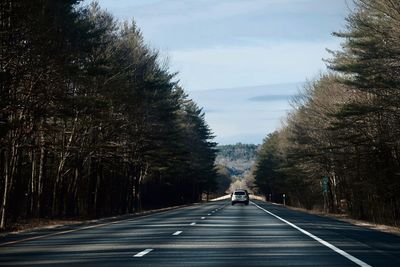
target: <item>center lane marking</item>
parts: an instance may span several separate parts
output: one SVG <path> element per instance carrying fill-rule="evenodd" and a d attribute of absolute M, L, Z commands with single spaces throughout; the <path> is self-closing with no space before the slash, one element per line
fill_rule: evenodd
<path fill-rule="evenodd" d="M 336 252 L 337 253 L 343 256 L 360 266 L 365 267 L 372 267 L 372 266 L 351 255 L 326 241 L 318 237 L 303 229 L 271 212 L 261 207 L 253 202 L 251 202 L 253 205 L 281 221 L 285 223 L 299 231 L 315 240 Z"/>
<path fill-rule="evenodd" d="M 180 235 L 182 232 L 183 231 L 177 231 L 171 235 L 175 236 Z"/>
<path fill-rule="evenodd" d="M 133 257 L 142 257 L 152 251 L 154 250 L 152 249 L 146 249 L 134 255 Z"/>

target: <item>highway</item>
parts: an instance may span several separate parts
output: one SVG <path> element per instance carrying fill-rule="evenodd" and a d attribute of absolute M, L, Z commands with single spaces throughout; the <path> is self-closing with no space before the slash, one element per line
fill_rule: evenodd
<path fill-rule="evenodd" d="M 113 221 L 107 221 L 87 226 L 67 226 L 62 228 L 42 230 L 0 238 L 0 266 L 177 266 L 387 266 L 400 266 L 400 236 L 384 233 L 352 225 L 341 221 L 290 210 L 284 207 L 254 200 L 249 206 L 241 205 L 231 206 L 228 200 L 189 206 L 145 216 Z"/>

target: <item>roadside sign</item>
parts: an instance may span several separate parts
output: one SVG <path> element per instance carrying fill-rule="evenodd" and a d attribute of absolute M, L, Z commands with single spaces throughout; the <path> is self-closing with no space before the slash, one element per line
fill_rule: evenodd
<path fill-rule="evenodd" d="M 322 185 L 323 193 L 328 193 L 329 187 L 329 178 L 326 176 L 325 175 L 322 179 Z"/>

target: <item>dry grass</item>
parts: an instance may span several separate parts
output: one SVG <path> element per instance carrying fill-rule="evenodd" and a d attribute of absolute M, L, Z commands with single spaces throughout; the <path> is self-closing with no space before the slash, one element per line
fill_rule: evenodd
<path fill-rule="evenodd" d="M 309 210 L 301 208 L 286 206 L 286 208 L 293 210 L 304 212 L 310 214 L 332 218 L 349 223 L 355 225 L 379 231 L 393 234 L 400 235 L 400 227 L 391 226 L 389 225 L 377 224 L 372 222 L 361 220 L 354 219 L 352 218 L 347 214 L 340 214 L 326 213 L 322 211 L 318 210 Z"/>
<path fill-rule="evenodd" d="M 31 231 L 37 229 L 46 229 L 54 228 L 65 225 L 77 224 L 82 222 L 84 221 L 78 220 L 70 220 L 50 219 L 46 219 L 40 218 L 42 219 L 31 219 L 21 220 L 9 226 L 4 232 L 0 234 L 1 237 L 10 233 L 18 233 L 27 231 Z"/>

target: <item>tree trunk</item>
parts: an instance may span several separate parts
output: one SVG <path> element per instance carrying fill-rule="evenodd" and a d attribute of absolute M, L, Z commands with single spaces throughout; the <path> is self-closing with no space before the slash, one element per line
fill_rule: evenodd
<path fill-rule="evenodd" d="M 68 158 L 70 154 L 70 149 L 76 129 L 78 120 L 78 114 L 77 112 L 74 120 L 74 124 L 67 142 L 66 146 L 64 150 L 61 154 L 61 157 L 58 168 L 56 178 L 54 185 L 53 197 L 52 210 L 53 215 L 58 215 L 59 210 L 58 209 L 58 201 L 57 196 L 59 184 L 61 183 L 64 175 L 63 172 L 64 167 Z"/>
<path fill-rule="evenodd" d="M 46 156 L 45 141 L 44 136 L 43 129 L 41 129 L 40 134 L 40 152 L 39 169 L 37 187 L 37 202 L 36 213 L 37 217 L 41 217 L 41 203 L 43 188 L 43 182 L 44 168 Z"/>
<path fill-rule="evenodd" d="M 95 168 L 96 166 L 95 170 L 96 174 L 95 175 L 96 179 L 95 188 L 94 201 L 94 205 L 95 217 L 97 217 L 101 215 L 101 213 L 98 201 L 99 197 L 99 191 L 101 187 L 101 182 L 102 174 L 100 158 L 97 162 L 96 160 Z"/>
<path fill-rule="evenodd" d="M 35 212 L 35 201 L 37 194 L 37 186 L 35 182 L 37 169 L 36 154 L 35 148 L 32 149 L 31 161 L 32 163 L 31 168 L 30 195 L 30 216 L 32 216 Z"/>
<path fill-rule="evenodd" d="M 9 175 L 8 156 L 6 151 L 4 154 L 4 184 L 2 204 L 1 209 L 1 210 L 0 228 L 5 230 L 6 225 L 6 221 L 7 203 L 9 187 Z"/>
<path fill-rule="evenodd" d="M 141 195 L 141 188 L 142 182 L 147 175 L 148 168 L 148 164 L 145 164 L 145 166 L 140 167 L 140 174 L 135 176 L 135 198 L 134 202 L 135 206 L 135 212 L 139 212 L 142 210 Z"/>
<path fill-rule="evenodd" d="M 126 199 L 127 203 L 126 210 L 127 213 L 133 213 L 134 207 L 133 203 L 135 200 L 135 188 L 134 181 L 133 181 L 135 176 L 134 173 L 134 169 L 132 165 L 132 164 L 129 163 L 127 167 L 127 175 L 128 179 L 127 184 L 127 192 Z"/>

